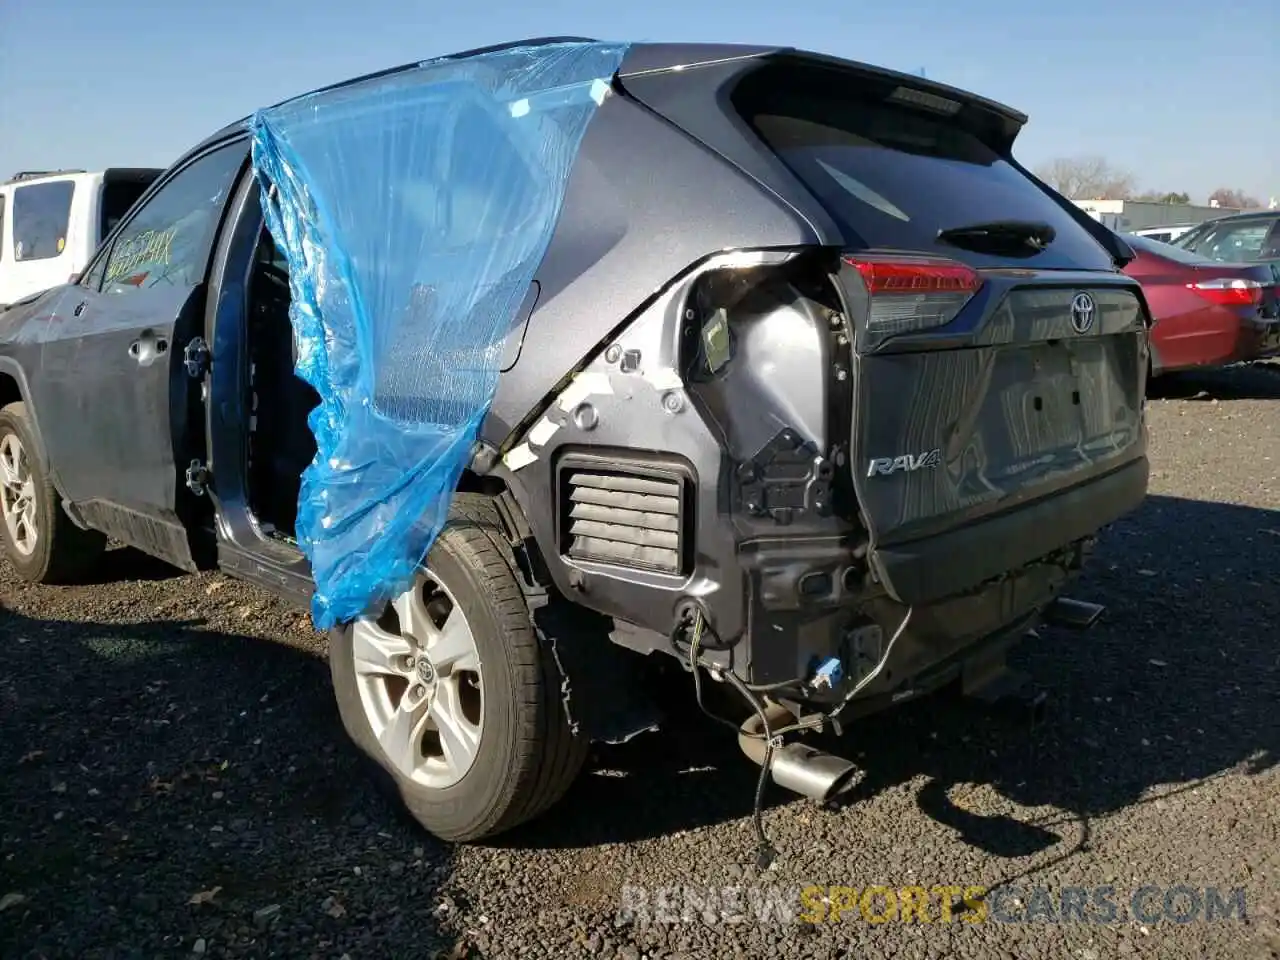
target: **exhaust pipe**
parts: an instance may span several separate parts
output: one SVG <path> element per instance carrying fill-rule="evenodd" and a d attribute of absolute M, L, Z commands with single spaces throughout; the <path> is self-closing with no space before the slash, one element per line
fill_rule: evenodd
<path fill-rule="evenodd" d="M 1105 610 L 1105 606 L 1066 597 L 1058 597 L 1049 604 L 1043 615 L 1044 620 L 1053 625 L 1075 630 L 1086 630 L 1093 626 Z"/>
<path fill-rule="evenodd" d="M 827 802 L 845 787 L 858 769 L 855 764 L 802 743 L 791 743 L 773 750 L 769 770 L 772 779 L 779 786 L 822 803 Z M 739 745 L 743 753 L 758 766 L 764 766 L 766 747 L 760 715 L 754 713 L 740 726 Z M 770 731 L 793 722 L 792 714 L 783 705 L 769 704 L 764 707 Z"/>

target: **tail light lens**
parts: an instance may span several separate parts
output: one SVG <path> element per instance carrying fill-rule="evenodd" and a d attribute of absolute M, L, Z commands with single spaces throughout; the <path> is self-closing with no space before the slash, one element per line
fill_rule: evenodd
<path fill-rule="evenodd" d="M 880 336 L 914 332 L 943 326 L 953 320 L 984 283 L 978 273 L 967 265 L 946 259 L 898 257 L 845 257 L 843 261 L 857 270 L 867 289 L 870 301 L 868 332 Z"/>
<path fill-rule="evenodd" d="M 1262 303 L 1263 285 L 1257 281 L 1238 278 L 1219 278 L 1186 285 L 1188 289 L 1215 304 L 1227 306 L 1258 306 Z"/>

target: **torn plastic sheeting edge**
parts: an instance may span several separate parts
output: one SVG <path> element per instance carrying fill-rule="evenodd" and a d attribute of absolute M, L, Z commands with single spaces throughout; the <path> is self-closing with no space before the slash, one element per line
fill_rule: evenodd
<path fill-rule="evenodd" d="M 371 351 L 367 342 L 372 319 L 361 316 L 361 291 L 344 249 L 333 242 L 333 220 L 326 216 L 324 186 L 314 182 L 271 120 L 284 105 L 255 113 L 249 124 L 253 137 L 253 159 L 268 228 L 289 262 L 292 299 L 290 316 L 299 350 L 294 372 L 316 389 L 322 401 L 307 420 L 317 440 L 317 455 L 304 473 L 304 491 L 308 484 L 327 499 L 325 471 L 339 469 L 335 456 L 345 437 L 348 404 L 372 405 Z M 457 426 L 444 454 L 431 463 L 418 462 L 395 484 L 356 505 L 369 510 L 402 496 L 423 475 L 448 471 L 442 493 L 426 505 L 433 518 L 424 537 L 414 536 L 424 525 L 412 521 L 390 557 L 382 535 L 364 546 L 387 571 L 357 602 L 334 602 L 345 583 L 328 583 L 315 558 L 327 540 L 359 523 L 361 509 L 334 524 L 329 514 L 319 523 L 306 524 L 299 509 L 298 542 L 311 564 L 317 588 L 312 603 L 313 618 L 321 630 L 358 617 L 406 589 L 446 519 L 448 507 L 492 401 L 492 387 L 486 400 Z M 507 107 L 512 117 L 591 102 L 596 106 L 581 119 L 564 158 L 564 169 L 550 175 L 558 190 L 531 261 L 530 280 L 548 247 L 563 206 L 565 190 L 587 125 L 611 89 L 610 81 L 627 50 L 626 44 L 572 44 L 612 58 L 609 73 L 519 96 L 490 99 Z M 335 275 L 351 294 L 354 319 L 354 349 L 357 361 L 354 378 L 347 363 L 336 373 L 330 354 L 334 333 L 321 308 L 326 274 Z M 509 48 L 479 60 L 518 57 L 529 50 Z M 565 45 L 531 49 L 533 53 L 562 54 Z M 439 64 L 455 69 L 466 60 L 446 59 Z M 431 61 L 419 68 L 431 73 Z"/>

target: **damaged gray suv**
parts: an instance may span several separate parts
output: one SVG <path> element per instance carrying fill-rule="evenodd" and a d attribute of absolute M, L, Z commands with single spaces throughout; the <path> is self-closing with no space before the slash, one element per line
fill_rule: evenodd
<path fill-rule="evenodd" d="M 1005 651 L 1042 621 L 1087 628 L 1101 609 L 1063 594 L 1100 529 L 1139 506 L 1148 486 L 1144 406 L 1149 314 L 1139 286 L 1119 271 L 1134 255 L 1121 241 L 1031 175 L 1010 153 L 1026 118 L 1011 108 L 917 77 L 793 49 L 634 43 L 597 87 L 545 246 L 535 252 L 492 351 L 494 384 L 413 580 L 331 629 L 331 672 L 344 725 L 427 829 L 451 841 L 488 837 L 537 816 L 563 796 L 594 741 L 622 742 L 659 719 L 637 680 L 645 653 L 668 656 L 742 701 L 750 717 L 738 731 L 741 748 L 783 787 L 824 799 L 848 779 L 849 763 L 788 738 L 957 683 L 976 693 L 1006 684 Z M 326 338 L 301 336 L 299 297 L 325 293 L 300 279 L 308 248 L 273 223 L 247 120 L 219 132 L 175 162 L 116 227 L 81 278 L 0 313 L 0 471 L 5 554 L 22 577 L 47 583 L 87 576 L 110 535 L 188 571 L 217 567 L 308 606 L 321 580 L 308 552 L 332 517 L 301 531 L 307 471 L 343 467 L 317 447 L 325 382 L 299 376 Z M 454 204 L 387 186 L 396 215 L 444 216 L 483 253 L 491 223 Z M 420 64 L 329 88 L 337 110 Z M 463 179 L 480 159 L 442 136 L 432 145 Z M 495 114 L 498 132 L 539 105 L 517 98 Z M 554 39 L 498 49 L 555 49 L 588 41 Z M 407 405 L 404 381 L 383 387 Z M 345 551 L 357 576 L 363 548 Z"/>

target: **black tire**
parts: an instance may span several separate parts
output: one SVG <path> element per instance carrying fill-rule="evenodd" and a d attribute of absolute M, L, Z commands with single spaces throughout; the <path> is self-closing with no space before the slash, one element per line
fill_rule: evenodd
<path fill-rule="evenodd" d="M 589 748 L 588 739 L 571 733 L 561 698 L 553 656 L 543 653 L 514 570 L 515 562 L 500 531 L 498 516 L 487 497 L 458 494 L 447 521 L 427 558 L 427 568 L 449 588 L 468 617 L 484 668 L 484 725 L 474 765 L 460 781 L 448 788 L 430 789 L 399 776 L 385 756 L 362 707 L 353 660 L 352 629 L 349 625 L 331 632 L 329 665 L 342 723 L 356 746 L 377 765 L 377 781 L 392 788 L 411 816 L 431 833 L 445 841 L 466 842 L 489 838 L 536 818 L 560 800 L 581 770 Z"/>
<path fill-rule="evenodd" d="M 39 534 L 33 552 L 19 552 L 6 523 L 0 522 L 0 537 L 6 558 L 25 581 L 49 584 L 64 584 L 77 582 L 93 568 L 106 548 L 107 538 L 101 533 L 77 527 L 63 509 L 61 498 L 43 468 L 43 451 L 28 419 L 25 403 L 16 401 L 0 409 L 0 443 L 11 434 L 21 443 L 31 476 Z"/>

